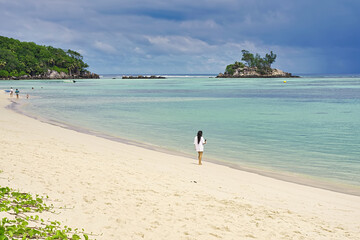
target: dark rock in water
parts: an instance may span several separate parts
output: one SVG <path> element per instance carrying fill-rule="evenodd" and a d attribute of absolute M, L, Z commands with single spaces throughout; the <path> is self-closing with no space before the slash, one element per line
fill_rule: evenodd
<path fill-rule="evenodd" d="M 157 76 L 153 75 L 149 76 L 137 75 L 139 76 L 122 76 L 122 79 L 165 79 L 165 77 L 161 76 Z"/>

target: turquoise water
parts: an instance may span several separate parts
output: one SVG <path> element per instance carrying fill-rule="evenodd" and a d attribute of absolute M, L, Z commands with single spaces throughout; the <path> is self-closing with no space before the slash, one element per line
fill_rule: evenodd
<path fill-rule="evenodd" d="M 116 79 L 80 80 L 75 83 L 60 80 L 38 81 L 0 81 L 0 88 L 19 88 L 22 94 L 30 93 L 30 98 L 20 100 L 23 105 L 23 111 L 50 120 L 56 120 L 70 125 L 117 138 L 122 138 L 157 146 L 176 152 L 195 155 L 193 144 L 193 138 L 198 130 L 203 130 L 207 143 L 203 160 L 212 159 L 262 171 L 268 171 L 298 175 L 307 178 L 317 179 L 330 183 L 338 183 L 360 187 L 360 78 L 353 77 L 331 78 L 327 77 L 286 79 L 287 83 L 282 79 L 220 79 L 205 77 L 170 77 L 166 79 L 128 80 Z"/>

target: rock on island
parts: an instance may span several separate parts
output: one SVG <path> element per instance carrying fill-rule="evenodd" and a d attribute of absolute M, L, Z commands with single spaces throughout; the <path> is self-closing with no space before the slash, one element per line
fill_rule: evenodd
<path fill-rule="evenodd" d="M 277 69 L 270 69 L 272 70 L 265 73 L 258 72 L 260 71 L 255 67 L 248 67 L 244 66 L 246 67 L 241 67 L 234 69 L 234 73 L 232 74 L 231 74 L 227 72 L 223 73 L 219 73 L 216 78 L 291 78 L 298 77 L 300 76 L 295 76 L 290 73 Z"/>

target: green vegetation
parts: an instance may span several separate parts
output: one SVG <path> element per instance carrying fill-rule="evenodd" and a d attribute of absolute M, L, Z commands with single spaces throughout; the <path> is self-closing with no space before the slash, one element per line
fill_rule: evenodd
<path fill-rule="evenodd" d="M 89 72 L 86 69 L 89 65 L 83 62 L 83 57 L 78 52 L 70 50 L 65 51 L 61 49 L 48 46 L 41 46 L 31 42 L 22 42 L 18 40 L 1 36 L 0 37 L 0 78 L 17 77 L 25 75 L 34 76 L 41 75 L 47 72 L 48 69 L 66 73 L 71 75 Z"/>
<path fill-rule="evenodd" d="M 246 50 L 242 50 L 242 59 L 240 59 L 246 63 L 238 62 L 236 62 L 227 66 L 225 72 L 231 75 L 235 73 L 235 69 L 240 68 L 248 67 L 251 68 L 255 68 L 257 72 L 261 74 L 265 74 L 271 72 L 271 64 L 275 62 L 276 57 L 276 53 L 275 55 L 271 50 L 270 54 L 266 54 L 264 58 L 261 58 L 259 54 L 255 54 L 255 55 Z"/>
<path fill-rule="evenodd" d="M 62 227 L 61 226 L 60 222 L 56 221 L 45 220 L 39 217 L 38 213 L 46 212 L 52 212 L 53 206 L 47 206 L 44 202 L 44 198 L 37 195 L 34 197 L 29 194 L 15 191 L 7 187 L 0 187 L 0 212 L 4 212 L 8 213 L 10 218 L 5 217 L 0 220 L 0 240 L 19 239 L 27 240 L 28 239 L 43 239 L 47 240 L 58 239 L 76 240 L 83 239 L 87 240 L 89 239 L 88 235 L 83 232 L 85 230 L 80 231 L 77 229 L 73 229 L 66 226 Z"/>
<path fill-rule="evenodd" d="M 225 72 L 229 73 L 229 74 L 233 75 L 235 71 L 235 69 L 240 68 L 246 67 L 245 66 L 245 64 L 240 62 L 237 62 L 237 61 L 233 64 L 227 65 Z"/>

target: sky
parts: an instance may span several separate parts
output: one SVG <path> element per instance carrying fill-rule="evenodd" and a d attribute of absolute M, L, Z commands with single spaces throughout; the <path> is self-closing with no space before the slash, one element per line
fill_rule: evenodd
<path fill-rule="evenodd" d="M 137 73 L 148 74 L 216 74 L 224 71 L 227 65 L 241 60 L 241 50 L 245 49 L 263 56 L 271 51 L 278 55 L 273 67 L 296 74 L 360 74 L 360 0 L 199 0 L 76 0 L 0 0 L 0 35 L 38 44 L 77 51 L 84 56 L 84 61 L 90 65 L 89 70 L 99 74 L 133 74 Z"/>

